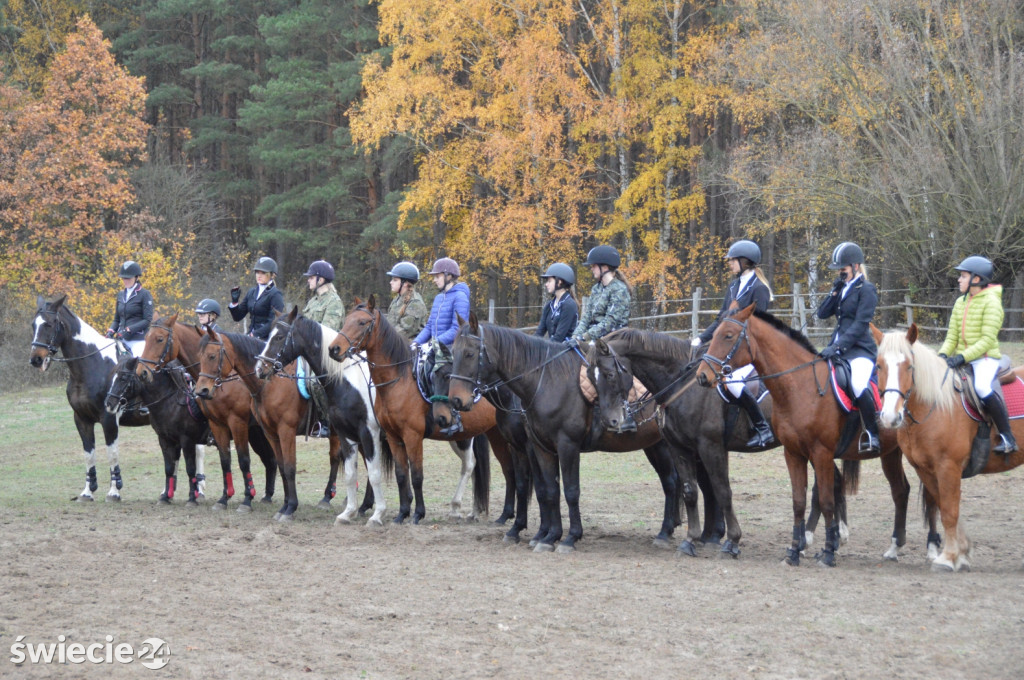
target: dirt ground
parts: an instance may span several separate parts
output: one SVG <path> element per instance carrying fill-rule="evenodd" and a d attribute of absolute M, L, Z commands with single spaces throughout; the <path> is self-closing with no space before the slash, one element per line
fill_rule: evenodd
<path fill-rule="evenodd" d="M 733 455 L 731 477 L 744 533 L 739 560 L 721 558 L 707 546 L 696 560 L 651 546 L 660 522 L 660 485 L 641 454 L 587 454 L 582 473 L 584 537 L 574 555 L 540 554 L 501 542 L 503 530 L 488 522 L 468 523 L 447 520 L 447 501 L 456 484 L 457 460 L 443 445 L 430 445 L 427 458 L 427 520 L 419 526 L 333 526 L 334 511 L 316 509 L 326 477 L 326 442 L 300 442 L 299 507 L 295 522 L 273 522 L 275 506 L 260 505 L 253 514 L 211 511 L 212 497 L 196 508 L 157 505 L 163 469 L 151 431 L 126 431 L 120 444 L 125 481 L 122 503 L 104 503 L 105 473 L 101 471 L 100 500 L 90 504 L 70 502 L 84 481 L 79 448 L 63 394 L 53 389 L 1 397 L 0 476 L 0 677 L 524 678 L 534 676 L 592 678 L 874 678 L 1020 678 L 1024 654 L 1020 640 L 1024 627 L 1024 527 L 1019 520 L 1024 494 L 1018 473 L 978 478 L 965 483 L 962 516 L 976 545 L 971 573 L 934 574 L 927 565 L 916 489 L 906 545 L 898 564 L 881 560 L 891 532 L 893 507 L 877 461 L 864 464 L 860 494 L 850 500 L 851 538 L 840 550 L 837 569 L 820 569 L 810 557 L 797 569 L 780 564 L 792 530 L 789 484 L 781 452 Z M 78 643 L 166 641 L 171 658 L 159 671 L 132 664 L 13 664 L 11 649 L 17 643 L 56 643 L 59 635 Z M 492 473 L 492 514 L 497 514 L 504 487 L 496 464 Z M 207 460 L 211 496 L 220 495 L 219 463 Z M 389 483 L 389 518 L 393 516 L 398 495 Z M 527 537 L 538 524 L 534 503 Z"/>

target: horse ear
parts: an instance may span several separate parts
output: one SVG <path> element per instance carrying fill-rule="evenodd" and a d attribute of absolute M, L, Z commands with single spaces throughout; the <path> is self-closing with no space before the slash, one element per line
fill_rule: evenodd
<path fill-rule="evenodd" d="M 61 308 L 64 304 L 67 298 L 67 294 L 63 294 L 52 303 L 53 310 L 55 311 Z"/>
<path fill-rule="evenodd" d="M 879 329 L 872 323 L 869 322 L 870 331 L 876 343 L 876 344 L 880 344 L 884 336 L 883 332 Z"/>
<path fill-rule="evenodd" d="M 456 312 L 456 316 L 457 322 L 460 327 L 466 324 L 467 320 L 462 317 L 460 313 Z M 472 311 L 471 314 L 472 316 Z"/>
<path fill-rule="evenodd" d="M 605 342 L 603 338 L 598 338 L 594 344 L 597 351 L 602 354 L 606 355 L 610 353 L 607 343 Z"/>
<path fill-rule="evenodd" d="M 298 306 L 294 305 L 291 311 L 287 317 L 287 322 L 290 324 L 294 322 L 298 315 L 299 311 Z"/>
<path fill-rule="evenodd" d="M 745 321 L 752 315 L 756 305 L 756 303 L 751 303 L 749 306 L 734 313 L 733 317 L 742 322 Z"/>
<path fill-rule="evenodd" d="M 357 307 L 363 304 L 362 300 L 358 296 L 354 296 L 354 300 L 353 307 Z"/>
<path fill-rule="evenodd" d="M 907 331 L 906 337 L 908 342 L 912 345 L 917 341 L 919 332 L 916 323 L 912 323 Z"/>
<path fill-rule="evenodd" d="M 474 334 L 479 334 L 479 323 L 475 312 L 471 311 L 470 316 L 468 322 L 470 327 L 470 331 Z"/>
<path fill-rule="evenodd" d="M 211 340 L 215 342 L 219 341 L 219 337 L 214 329 L 207 327 L 206 331 Z"/>
<path fill-rule="evenodd" d="M 44 307 L 45 303 L 45 299 L 41 295 L 37 295 L 37 309 L 41 309 Z"/>
<path fill-rule="evenodd" d="M 169 317 L 167 325 L 172 328 L 177 321 L 179 315 L 177 312 L 170 317 Z"/>
<path fill-rule="evenodd" d="M 375 311 L 376 305 L 376 301 L 375 294 L 371 294 L 367 302 L 367 310 L 371 312 Z"/>

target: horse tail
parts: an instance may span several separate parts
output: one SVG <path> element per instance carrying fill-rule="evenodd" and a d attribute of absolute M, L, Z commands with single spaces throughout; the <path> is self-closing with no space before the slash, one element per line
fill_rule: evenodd
<path fill-rule="evenodd" d="M 854 495 L 858 492 L 859 486 L 861 460 L 849 460 L 843 459 L 843 466 L 844 492 L 849 495 Z"/>
<path fill-rule="evenodd" d="M 474 506 L 478 514 L 489 515 L 490 479 L 490 443 L 485 435 L 481 434 L 473 437 L 472 444 L 475 461 L 474 474 Z"/>
<path fill-rule="evenodd" d="M 381 458 L 380 462 L 385 481 L 390 481 L 393 477 L 395 465 L 394 460 L 393 453 L 390 447 L 387 437 L 383 431 L 379 432 Z"/>

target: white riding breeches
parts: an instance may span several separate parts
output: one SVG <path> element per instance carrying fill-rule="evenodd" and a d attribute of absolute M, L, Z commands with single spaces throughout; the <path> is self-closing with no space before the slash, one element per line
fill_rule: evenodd
<path fill-rule="evenodd" d="M 741 395 L 746 383 L 743 381 L 753 372 L 754 368 L 753 364 L 749 364 L 735 369 L 725 381 L 725 386 L 734 397 L 738 399 Z"/>
<path fill-rule="evenodd" d="M 859 397 L 868 386 L 875 367 L 875 362 L 870 359 L 863 357 L 857 357 L 849 360 L 851 375 L 851 387 L 855 397 Z"/>
<path fill-rule="evenodd" d="M 139 357 L 144 349 L 145 345 L 145 340 L 144 340 L 123 341 L 134 357 Z"/>
<path fill-rule="evenodd" d="M 974 374 L 974 384 L 975 390 L 978 396 L 983 399 L 989 396 L 993 392 L 992 385 L 998 371 L 1000 360 L 988 357 L 982 357 L 971 362 Z"/>

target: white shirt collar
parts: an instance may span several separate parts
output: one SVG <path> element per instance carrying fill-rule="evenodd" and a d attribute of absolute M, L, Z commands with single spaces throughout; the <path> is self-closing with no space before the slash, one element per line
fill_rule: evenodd
<path fill-rule="evenodd" d="M 863 276 L 860 272 L 855 277 L 848 282 L 844 288 L 842 294 L 841 299 L 845 299 L 848 292 L 855 282 Z"/>

